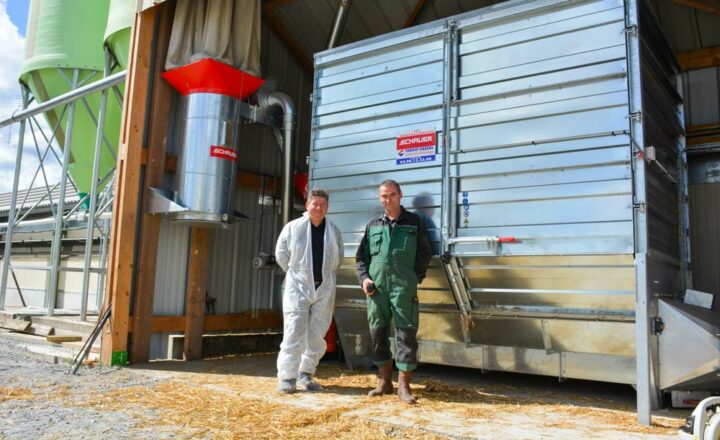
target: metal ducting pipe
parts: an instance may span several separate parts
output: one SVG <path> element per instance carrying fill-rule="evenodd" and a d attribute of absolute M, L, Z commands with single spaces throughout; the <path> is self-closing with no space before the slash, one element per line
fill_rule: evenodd
<path fill-rule="evenodd" d="M 342 34 L 352 2 L 352 0 L 339 0 L 338 4 L 338 8 L 328 41 L 326 49 L 333 49 L 338 43 Z"/>
<path fill-rule="evenodd" d="M 282 200 L 281 204 L 282 210 L 282 218 L 283 224 L 287 224 L 291 219 L 291 214 L 293 207 L 292 187 L 293 177 L 293 150 L 292 146 L 295 112 L 293 101 L 287 94 L 280 92 L 272 92 L 265 100 L 264 105 L 269 106 L 279 106 L 283 112 L 283 123 L 282 128 L 283 136 L 283 165 L 282 188 Z"/>

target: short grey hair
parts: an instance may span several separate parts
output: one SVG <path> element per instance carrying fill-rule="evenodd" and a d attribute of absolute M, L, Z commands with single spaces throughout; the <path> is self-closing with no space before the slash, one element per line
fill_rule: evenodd
<path fill-rule="evenodd" d="M 324 198 L 329 202 L 329 195 L 327 191 L 323 189 L 313 189 L 309 191 L 308 198 L 308 202 L 311 198 L 315 197 L 319 197 Z"/>
<path fill-rule="evenodd" d="M 380 187 L 384 186 L 388 187 L 389 186 L 394 186 L 397 188 L 398 192 L 402 193 L 401 187 L 397 181 L 390 179 L 386 179 L 379 185 Z"/>

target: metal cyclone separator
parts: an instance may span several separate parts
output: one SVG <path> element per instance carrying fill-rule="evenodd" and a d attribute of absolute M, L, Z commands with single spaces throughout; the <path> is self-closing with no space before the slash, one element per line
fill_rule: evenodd
<path fill-rule="evenodd" d="M 210 225 L 230 222 L 232 218 L 230 206 L 238 153 L 238 140 L 236 134 L 239 118 L 240 102 L 254 93 L 265 82 L 259 78 L 212 59 L 205 59 L 165 72 L 163 76 L 181 95 L 181 120 L 179 132 L 179 151 L 176 175 L 177 181 L 176 189 L 173 193 L 153 188 L 151 210 L 156 213 L 165 213 L 175 220 Z"/>
<path fill-rule="evenodd" d="M 289 96 L 278 92 L 266 93 L 258 99 L 259 105 L 251 105 L 247 101 L 265 82 L 260 76 L 260 0 L 239 0 L 232 2 L 215 2 L 207 0 L 177 0 L 163 78 L 181 95 L 176 133 L 178 150 L 175 185 L 173 190 L 152 188 L 149 195 L 149 213 L 168 215 L 171 219 L 199 226 L 225 226 L 232 221 L 243 219 L 242 215 L 233 215 L 231 204 L 239 151 L 237 130 L 240 118 L 277 128 L 279 124 L 275 122 L 268 112 L 271 107 L 277 107 L 283 112 L 282 133 L 284 159 L 283 212 L 284 218 L 290 214 L 291 176 L 292 147 L 291 142 L 294 125 L 294 107 Z"/>

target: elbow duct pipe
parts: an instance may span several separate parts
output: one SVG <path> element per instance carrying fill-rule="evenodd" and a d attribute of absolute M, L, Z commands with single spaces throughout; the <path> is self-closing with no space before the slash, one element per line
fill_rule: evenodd
<path fill-rule="evenodd" d="M 292 144 L 295 121 L 295 111 L 293 101 L 287 94 L 280 92 L 273 92 L 265 99 L 265 105 L 270 106 L 279 106 L 283 112 L 283 122 L 282 126 L 283 150 L 282 200 L 281 204 L 282 210 L 282 218 L 283 224 L 287 224 L 291 219 L 291 214 L 293 205 L 292 200 L 292 191 L 293 171 L 292 167 L 293 161 L 293 148 Z"/>

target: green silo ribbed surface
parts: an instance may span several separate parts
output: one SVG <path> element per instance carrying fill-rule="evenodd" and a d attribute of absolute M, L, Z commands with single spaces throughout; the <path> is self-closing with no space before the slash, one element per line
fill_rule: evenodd
<path fill-rule="evenodd" d="M 79 83 L 86 84 L 103 78 L 104 60 L 103 40 L 108 16 L 109 0 L 32 0 L 28 22 L 25 59 L 21 69 L 20 80 L 27 85 L 37 101 L 42 102 L 70 91 L 74 69 L 79 69 Z M 96 126 L 93 119 L 99 116 L 100 93 L 85 97 L 90 113 L 82 101 L 77 101 L 70 149 L 70 175 L 80 193 L 90 193 L 96 132 Z M 121 105 L 111 92 L 108 102 L 104 133 L 113 151 L 117 151 L 121 110 Z M 55 126 L 60 118 L 60 131 L 56 136 L 64 152 L 69 150 L 66 140 L 67 110 L 64 115 L 62 106 L 44 114 L 51 128 Z M 99 176 L 103 177 L 115 166 L 116 161 L 104 146 Z"/>
<path fill-rule="evenodd" d="M 121 71 L 126 69 L 128 64 L 129 48 L 131 32 L 136 5 L 136 0 L 110 0 L 109 7 L 108 19 L 104 37 L 105 44 L 111 51 L 119 63 Z"/>

